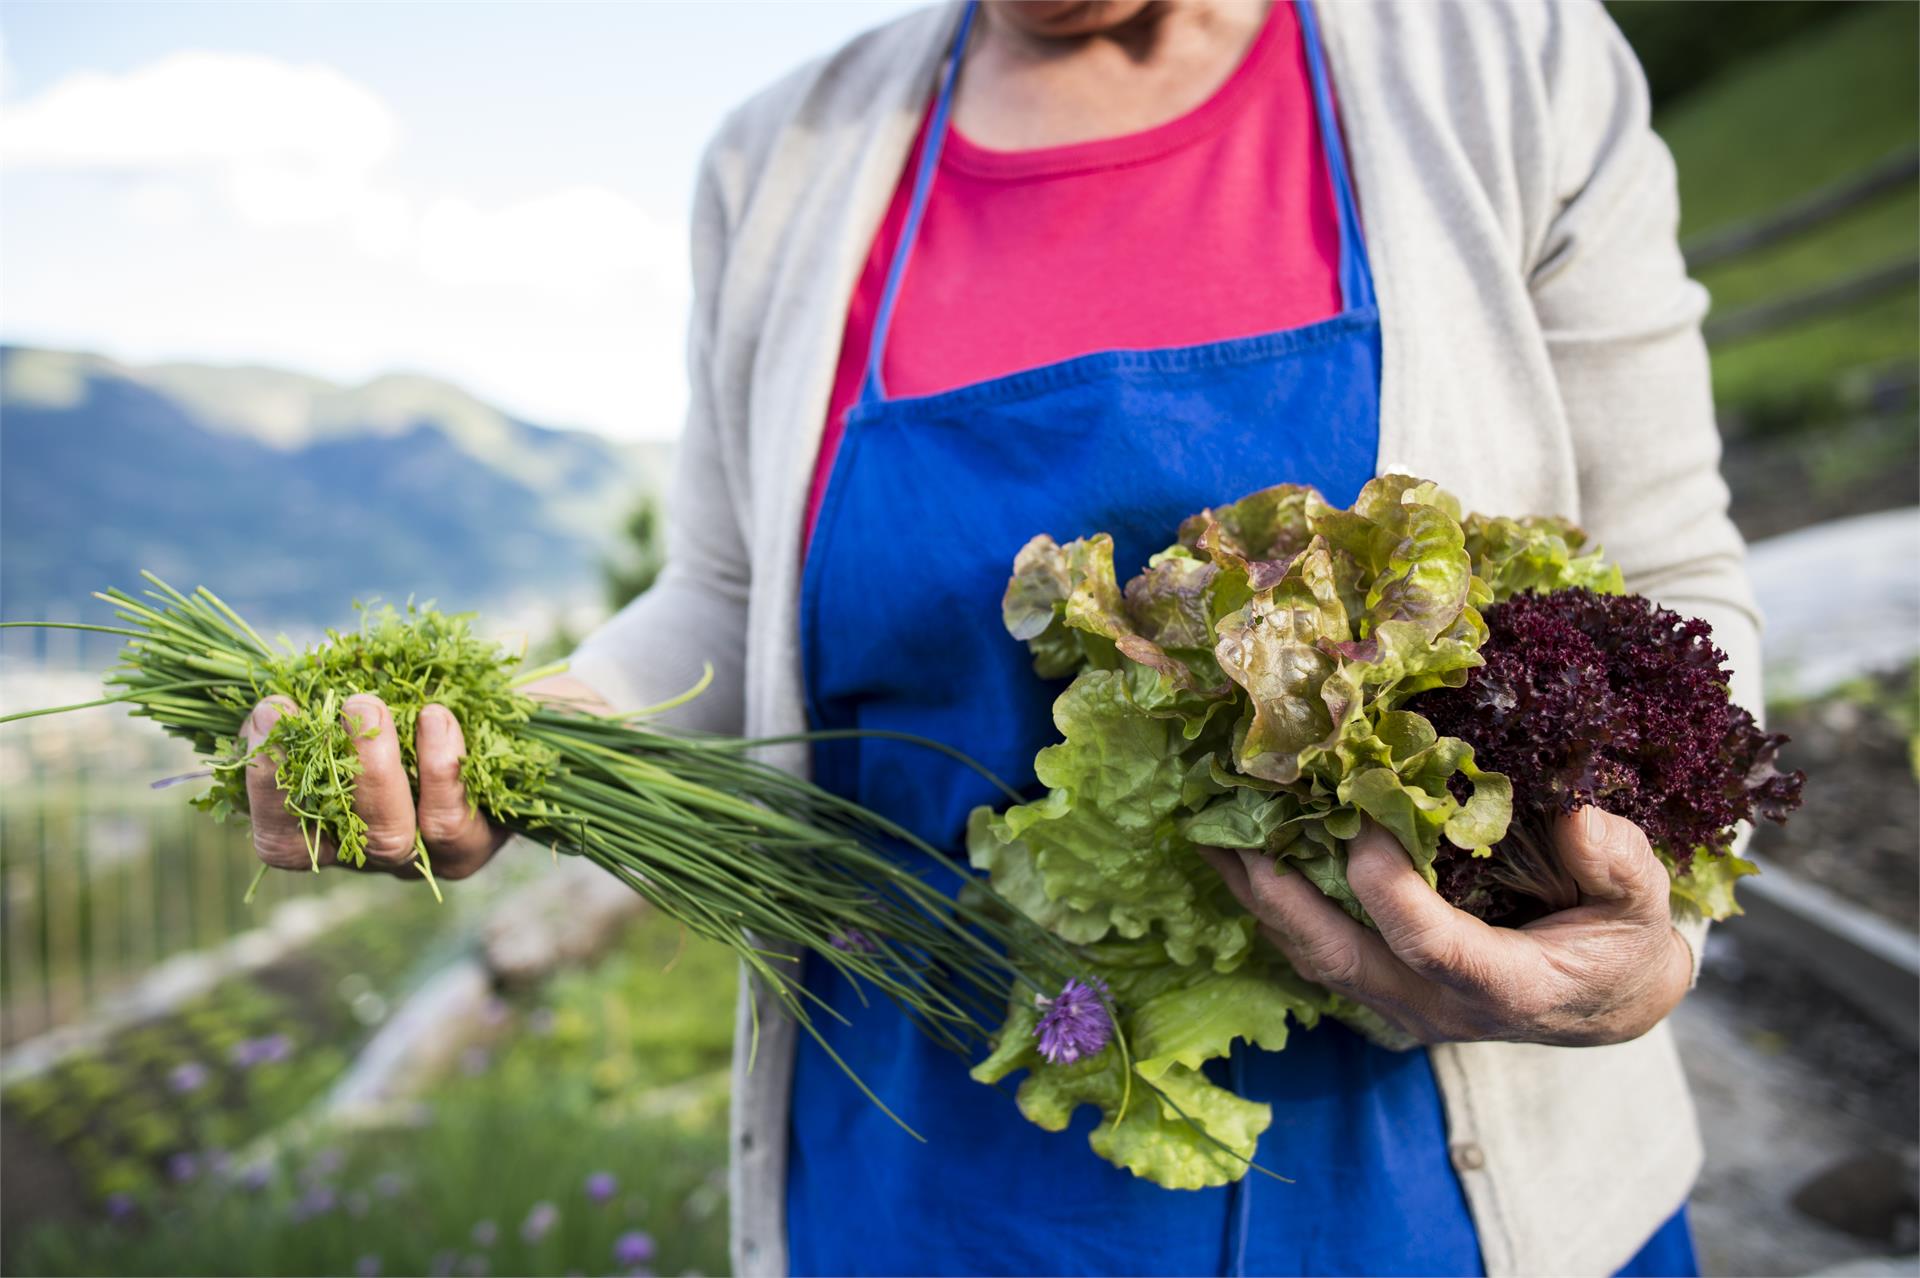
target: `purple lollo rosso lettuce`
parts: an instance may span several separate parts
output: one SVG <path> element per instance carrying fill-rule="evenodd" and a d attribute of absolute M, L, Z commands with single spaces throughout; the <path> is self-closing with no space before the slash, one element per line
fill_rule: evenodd
<path fill-rule="evenodd" d="M 1590 803 L 1637 822 L 1675 871 L 1674 891 L 1714 918 L 1737 911 L 1731 885 L 1752 865 L 1728 854 L 1737 822 L 1754 817 L 1782 822 L 1799 803 L 1803 773 L 1781 774 L 1775 761 L 1785 736 L 1765 734 L 1728 696 L 1724 654 L 1711 644 L 1707 624 L 1657 607 L 1645 598 L 1572 589 L 1545 594 L 1525 593 L 1487 609 L 1490 636 L 1465 686 L 1426 692 L 1409 704 L 1441 733 L 1474 742 L 1482 764 L 1509 777 L 1517 802 L 1506 836 L 1485 859 L 1446 847 L 1436 863 L 1437 887 L 1452 903 L 1491 922 L 1516 924 L 1577 902 L 1577 891 L 1550 853 L 1552 818 Z"/>
<path fill-rule="evenodd" d="M 970 857 L 1011 904 L 1081 950 L 1098 976 L 1126 1050 L 1056 1052 L 1058 1009 L 1017 1003 L 977 1078 L 990 1083 L 1025 1068 L 1017 1100 L 1031 1121 L 1060 1131 L 1083 1102 L 1104 1112 L 1089 1141 L 1100 1155 L 1166 1187 L 1221 1185 L 1242 1175 L 1271 1114 L 1205 1078 L 1200 1068 L 1240 1040 L 1278 1050 L 1291 1028 L 1330 1014 L 1384 1037 L 1370 1013 L 1296 977 L 1194 850 L 1197 845 L 1264 849 L 1366 921 L 1345 880 L 1345 844 L 1369 817 L 1395 833 L 1421 873 L 1456 904 L 1499 922 L 1546 911 L 1563 899 L 1541 832 L 1551 814 L 1593 800 L 1640 821 L 1675 874 L 1674 904 L 1720 917 L 1734 910 L 1730 883 L 1752 867 L 1730 854 L 1732 825 L 1752 813 L 1780 818 L 1797 802 L 1798 780 L 1773 771 L 1777 744 L 1729 702 L 1720 658 L 1705 629 L 1623 594 L 1619 573 L 1566 521 L 1463 516 L 1456 501 L 1430 482 L 1389 475 L 1369 483 L 1349 510 L 1330 507 L 1313 489 L 1281 485 L 1193 516 L 1123 589 L 1104 533 L 1060 545 L 1038 536 L 1020 552 L 1002 605 L 1009 633 L 1028 643 L 1041 675 L 1072 679 L 1053 706 L 1062 741 L 1035 757 L 1045 797 L 998 812 L 976 809 L 969 826 Z"/>

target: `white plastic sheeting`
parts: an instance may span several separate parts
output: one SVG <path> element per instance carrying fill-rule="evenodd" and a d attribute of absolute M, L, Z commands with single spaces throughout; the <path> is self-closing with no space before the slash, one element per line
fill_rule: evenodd
<path fill-rule="evenodd" d="M 1920 508 L 1907 508 L 1825 523 L 1755 543 L 1750 548 L 1749 569 L 1764 617 L 1763 643 L 1769 699 L 1816 695 L 1860 674 L 1896 668 L 1920 653 Z"/>

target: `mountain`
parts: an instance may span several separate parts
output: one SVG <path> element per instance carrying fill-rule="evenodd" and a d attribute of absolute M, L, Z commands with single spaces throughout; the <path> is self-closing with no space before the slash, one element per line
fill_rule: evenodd
<path fill-rule="evenodd" d="M 507 415 L 454 385 L 412 374 L 392 374 L 353 387 L 274 368 L 173 364 L 136 367 L 88 353 L 0 346 L 0 612 L 6 619 L 101 618 L 91 590 L 135 583 L 144 567 L 183 587 L 204 583 L 270 626 L 301 630 L 349 623 L 354 599 L 436 598 L 443 606 L 548 618 L 598 596 L 597 566 L 627 509 L 664 474 L 665 447 L 624 448 L 591 433 L 551 429 Z"/>

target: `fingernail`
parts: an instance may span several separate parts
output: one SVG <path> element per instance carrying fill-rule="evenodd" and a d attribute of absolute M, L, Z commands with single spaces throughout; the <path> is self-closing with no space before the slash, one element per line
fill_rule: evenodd
<path fill-rule="evenodd" d="M 273 724 L 279 716 L 279 708 L 269 702 L 261 702 L 252 709 L 242 726 L 241 735 L 250 746 L 257 746 L 270 731 Z"/>
<path fill-rule="evenodd" d="M 377 734 L 381 721 L 380 708 L 381 704 L 377 698 L 369 694 L 354 694 L 343 703 L 343 712 L 354 732 L 362 734 Z"/>
<path fill-rule="evenodd" d="M 1587 805 L 1580 812 L 1582 834 L 1588 842 L 1599 842 L 1606 834 L 1606 817 L 1602 810 L 1593 805 Z"/>

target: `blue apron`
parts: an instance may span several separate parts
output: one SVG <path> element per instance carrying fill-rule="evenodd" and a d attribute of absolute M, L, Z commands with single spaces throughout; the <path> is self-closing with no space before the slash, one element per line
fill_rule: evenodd
<path fill-rule="evenodd" d="M 925 397 L 888 399 L 881 376 L 886 338 L 936 169 L 973 10 L 970 5 L 948 59 L 873 334 L 867 378 L 847 422 L 805 564 L 800 609 L 809 718 L 815 728 L 915 732 L 958 747 L 1019 788 L 1034 787 L 1033 754 L 1056 739 L 1049 708 L 1064 684 L 1034 675 L 1026 648 L 1005 634 L 998 605 L 1015 551 L 1037 532 L 1065 539 L 1107 530 L 1123 577 L 1168 543 L 1183 516 L 1277 482 L 1309 483 L 1343 506 L 1375 472 L 1381 328 L 1311 6 L 1299 10 L 1340 225 L 1342 313 L 1307 327 L 1198 346 L 1101 352 Z M 807 988 L 848 1022 L 814 1017 L 836 1051 L 926 1142 L 918 1143 L 860 1094 L 820 1046 L 801 1035 L 793 1080 L 787 1195 L 789 1254 L 793 1274 L 1480 1274 L 1477 1238 L 1448 1151 L 1441 1099 L 1425 1052 L 1386 1052 L 1335 1023 L 1295 1036 L 1283 1053 L 1241 1049 L 1213 1066 L 1217 1078 L 1275 1110 L 1257 1157 L 1296 1183 L 1249 1178 L 1206 1192 L 1163 1190 L 1097 1158 L 1085 1143 L 1098 1114 L 1084 1107 L 1067 1133 L 1045 1133 L 1018 1114 L 1011 1091 L 972 1082 L 966 1061 L 929 1043 L 885 1000 L 872 1002 L 826 965 L 808 964 Z M 975 775 L 921 748 L 882 740 L 816 744 L 815 778 L 963 858 L 966 814 L 1000 797 Z M 948 888 L 959 880 L 946 866 L 923 867 Z"/>

